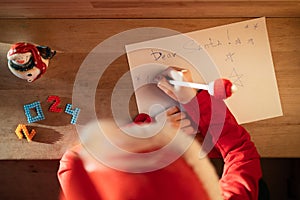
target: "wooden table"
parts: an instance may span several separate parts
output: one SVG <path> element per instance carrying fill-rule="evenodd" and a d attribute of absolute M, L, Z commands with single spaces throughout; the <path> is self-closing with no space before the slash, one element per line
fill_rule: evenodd
<path fill-rule="evenodd" d="M 50 104 L 46 99 L 51 95 L 58 95 L 62 101 L 59 106 L 63 107 L 68 103 L 72 103 L 72 91 L 77 72 L 88 53 L 97 45 L 108 38 L 123 31 L 140 27 L 163 27 L 182 32 L 188 32 L 231 23 L 245 20 L 262 15 L 267 16 L 267 26 L 280 96 L 284 115 L 276 118 L 245 124 L 244 126 L 250 133 L 262 157 L 300 157 L 300 80 L 300 46 L 300 15 L 299 2 L 279 2 L 272 4 L 267 1 L 264 7 L 261 2 L 240 2 L 218 3 L 184 1 L 175 3 L 163 2 L 144 3 L 133 1 L 127 2 L 123 1 L 103 4 L 98 2 L 80 1 L 72 7 L 68 7 L 70 1 L 66 0 L 54 7 L 51 3 L 30 3 L 24 4 L 20 2 L 10 3 L 0 2 L 0 25 L 1 29 L 0 40 L 0 88 L 1 92 L 0 117 L 0 159 L 59 159 L 66 149 L 77 143 L 77 132 L 74 125 L 70 124 L 71 116 L 63 112 L 59 113 L 53 113 L 48 111 Z M 33 83 L 28 83 L 12 75 L 7 67 L 6 54 L 11 43 L 26 41 L 49 46 L 57 51 L 57 55 L 52 59 L 48 70 L 42 78 Z M 105 72 L 97 87 L 96 104 L 97 115 L 102 118 L 111 116 L 110 97 L 115 83 L 129 69 L 125 54 L 114 61 Z M 25 140 L 19 140 L 14 132 L 19 123 L 28 124 L 24 113 L 23 105 L 40 100 L 46 119 L 29 125 L 38 132 L 30 144 Z M 135 105 L 133 101 L 129 106 L 132 113 L 136 113 Z M 128 89 L 124 89 L 124 93 L 132 90 L 132 85 L 128 82 Z M 161 7 L 166 11 L 158 12 Z"/>

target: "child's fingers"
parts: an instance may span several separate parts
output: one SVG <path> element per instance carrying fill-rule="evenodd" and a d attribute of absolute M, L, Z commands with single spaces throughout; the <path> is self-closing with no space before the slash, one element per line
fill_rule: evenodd
<path fill-rule="evenodd" d="M 167 117 L 168 116 L 170 116 L 181 111 L 179 109 L 177 106 L 173 106 L 169 108 L 166 110 Z"/>
<path fill-rule="evenodd" d="M 157 85 L 158 87 L 159 88 L 165 93 L 169 96 L 174 99 L 178 99 L 177 98 L 174 92 L 174 88 L 165 77 L 162 77 L 158 83 Z"/>
<path fill-rule="evenodd" d="M 190 70 L 182 68 L 176 67 L 169 67 L 168 69 L 169 77 L 175 79 L 173 80 L 186 81 L 192 82 L 193 81 L 192 79 L 192 75 Z"/>
<path fill-rule="evenodd" d="M 191 125 L 191 124 L 190 120 L 185 118 L 185 119 L 180 120 L 179 123 L 181 127 L 187 127 Z"/>
<path fill-rule="evenodd" d="M 164 71 L 156 78 L 157 82 L 157 86 L 165 93 L 172 98 L 180 103 L 186 103 L 190 101 L 196 94 L 197 92 L 195 89 L 191 88 L 174 85 L 173 85 L 169 83 L 169 79 L 180 81 L 192 81 L 191 74 L 189 70 L 177 68 L 175 67 L 169 67 Z"/>
<path fill-rule="evenodd" d="M 178 126 L 180 124 L 180 120 L 182 120 L 182 114 L 180 113 L 175 113 L 177 114 L 170 115 L 168 118 L 169 121 L 173 123 L 178 123 Z"/>
<path fill-rule="evenodd" d="M 186 114 L 183 112 L 176 112 L 178 113 L 174 113 L 170 115 L 168 115 L 168 120 L 172 122 L 178 122 L 185 119 L 186 118 Z"/>
<path fill-rule="evenodd" d="M 189 135 L 196 134 L 197 133 L 195 129 L 191 126 L 187 126 L 189 127 L 184 127 L 180 129 L 184 132 L 184 133 Z"/>
<path fill-rule="evenodd" d="M 183 69 L 178 67 L 172 66 L 169 67 L 162 72 L 161 75 L 168 77 L 172 78 L 171 77 L 172 70 L 173 71 L 178 71 L 179 72 L 183 70 Z"/>
<path fill-rule="evenodd" d="M 186 119 L 186 114 L 183 112 L 178 112 L 178 113 L 168 116 L 168 121 L 175 127 L 183 127 L 190 126 L 191 124 L 190 120 L 187 117 Z"/>
<path fill-rule="evenodd" d="M 188 119 L 186 114 L 185 112 L 181 112 L 179 108 L 175 106 L 174 106 L 167 109 L 166 112 L 168 119 L 169 123 L 175 128 L 180 128 L 184 133 L 189 134 L 195 134 L 196 132 L 194 128 L 191 123 L 190 119 Z"/>
<path fill-rule="evenodd" d="M 192 81 L 191 76 L 191 72 L 189 70 L 182 68 L 171 66 L 172 67 L 168 67 L 164 73 L 164 75 L 172 79 L 180 81 Z"/>
<path fill-rule="evenodd" d="M 185 69 L 180 68 L 176 67 L 169 67 L 166 69 L 157 76 L 156 79 L 158 82 L 164 78 L 167 79 L 171 79 L 181 81 L 183 80 L 183 76 L 187 70 Z"/>
<path fill-rule="evenodd" d="M 173 90 L 173 87 L 169 82 L 166 77 L 162 76 L 159 81 L 157 85 L 158 85 L 158 87 L 162 86 L 167 89 L 171 91 Z"/>

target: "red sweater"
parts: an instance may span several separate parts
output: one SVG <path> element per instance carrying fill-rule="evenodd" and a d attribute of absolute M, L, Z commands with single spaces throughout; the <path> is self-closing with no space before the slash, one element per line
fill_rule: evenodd
<path fill-rule="evenodd" d="M 216 99 L 208 94 L 206 91 L 198 93 L 197 97 L 191 100 L 188 104 L 184 105 L 186 111 L 195 123 L 199 125 L 199 132 L 205 137 L 208 133 L 214 145 L 213 153 L 217 152 L 221 155 L 224 161 L 224 168 L 222 178 L 220 179 L 220 183 L 223 193 L 224 199 L 250 200 L 254 200 L 258 199 L 258 182 L 262 175 L 260 163 L 260 157 L 253 142 L 251 142 L 249 133 L 241 126 L 237 123 L 234 117 L 228 109 L 223 101 Z M 212 112 L 213 109 L 216 112 Z"/>
<path fill-rule="evenodd" d="M 193 200 L 208 199 L 208 197 L 192 168 L 186 163 L 183 157 L 180 158 L 166 167 L 156 171 L 138 174 L 118 171 L 113 169 L 107 168 L 103 171 L 91 172 L 86 171 L 80 158 L 73 151 L 67 151 L 61 160 L 58 175 L 62 190 L 62 195 L 61 199 L 76 200 L 96 200 L 100 199 L 107 200 L 150 200 L 159 199 L 170 200 L 179 200 L 186 199 Z M 259 156 L 254 145 L 250 140 L 250 136 L 245 129 L 238 125 L 236 121 L 225 105 L 223 101 L 217 100 L 213 98 L 206 92 L 202 90 L 192 101 L 187 104 L 183 105 L 189 115 L 194 122 L 199 125 L 199 130 L 204 137 L 209 134 L 214 144 L 214 151 L 218 152 L 224 159 L 224 171 L 220 183 L 224 199 L 252 200 L 256 200 L 258 195 L 258 181 L 261 177 L 261 172 Z M 223 117 L 218 112 L 221 110 L 226 111 Z M 213 115 L 211 111 L 212 105 L 214 110 Z"/>

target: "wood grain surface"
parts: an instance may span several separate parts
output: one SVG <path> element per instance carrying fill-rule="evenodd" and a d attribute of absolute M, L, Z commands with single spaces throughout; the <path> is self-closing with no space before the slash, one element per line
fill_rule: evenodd
<path fill-rule="evenodd" d="M 293 1 L 283 0 L 279 1 L 263 0 L 226 0 L 228 1 L 220 0 L 215 1 L 203 0 L 174 0 L 144 0 L 116 0 L 112 1 L 108 0 L 95 0 L 91 1 L 79 0 L 45 1 L 35 0 L 2 0 L 0 3 L 0 17 L 7 18 L 103 18 L 111 19 L 132 18 L 205 18 L 249 17 L 258 17 L 262 16 L 273 17 L 299 17 L 300 15 L 299 9 L 300 7 L 299 1 Z"/>
<path fill-rule="evenodd" d="M 300 22 L 299 1 L 217 1 L 213 2 L 205 1 L 119 1 L 110 2 L 77 0 L 79 1 L 63 0 L 59 4 L 48 1 L 0 1 L 0 25 L 1 29 L 0 40 L 0 102 L 0 159 L 59 159 L 65 150 L 78 142 L 76 127 L 70 123 L 71 116 L 65 113 L 52 113 L 47 110 L 52 103 L 47 102 L 48 95 L 59 95 L 62 101 L 60 107 L 64 107 L 66 103 L 72 103 L 72 91 L 77 72 L 86 57 L 92 49 L 105 40 L 114 35 L 127 30 L 142 27 L 163 27 L 182 32 L 188 32 L 241 21 L 260 16 L 267 16 L 267 27 L 284 116 L 243 125 L 250 133 L 262 157 L 300 157 L 300 84 L 299 80 L 300 68 Z M 33 83 L 28 83 L 12 75 L 7 67 L 6 54 L 11 44 L 20 41 L 25 41 L 48 46 L 57 50 L 57 55 L 51 60 L 49 68 L 42 78 Z M 113 89 L 120 77 L 129 70 L 126 56 L 122 55 L 111 64 L 100 79 L 94 101 L 98 118 L 112 117 L 110 102 Z M 29 125 L 38 132 L 31 143 L 18 139 L 14 132 L 19 123 L 27 123 L 22 105 L 40 100 L 46 119 Z M 128 106 L 133 116 L 137 112 L 134 97 Z M 132 91 L 132 84 L 128 83 L 121 92 L 127 93 Z"/>

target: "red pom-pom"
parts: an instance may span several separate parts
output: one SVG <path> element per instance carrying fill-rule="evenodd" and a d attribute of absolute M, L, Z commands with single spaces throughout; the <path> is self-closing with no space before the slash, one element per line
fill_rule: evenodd
<path fill-rule="evenodd" d="M 214 81 L 214 95 L 212 95 L 218 99 L 225 99 L 231 96 L 232 94 L 232 89 L 231 91 L 232 85 L 231 81 L 230 81 L 226 79 L 218 79 Z"/>
<path fill-rule="evenodd" d="M 139 124 L 146 123 L 150 123 L 152 122 L 152 118 L 147 114 L 145 113 L 141 113 L 137 115 L 134 120 L 134 123 Z"/>

